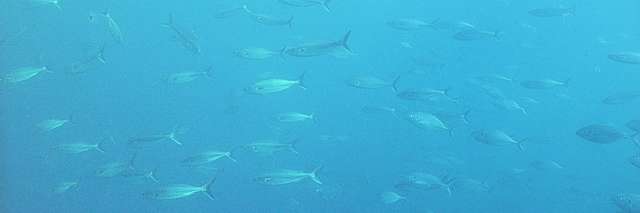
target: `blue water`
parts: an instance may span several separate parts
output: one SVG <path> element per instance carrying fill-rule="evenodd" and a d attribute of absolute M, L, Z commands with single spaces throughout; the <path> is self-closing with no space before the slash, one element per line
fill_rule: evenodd
<path fill-rule="evenodd" d="M 606 1 L 449 1 L 385 0 L 373 1 L 335 0 L 328 3 L 329 12 L 319 5 L 298 8 L 276 0 L 216 1 L 62 1 L 56 4 L 45 0 L 0 0 L 1 137 L 0 212 L 617 212 L 640 212 L 636 207 L 620 207 L 612 198 L 622 193 L 640 193 L 640 168 L 629 160 L 639 152 L 629 139 L 634 132 L 624 124 L 639 117 L 640 100 L 633 97 L 621 104 L 605 104 L 602 100 L 610 95 L 640 91 L 640 65 L 610 60 L 608 54 L 640 51 L 640 2 L 631 0 Z M 157 199 L 142 195 L 173 184 L 200 186 L 216 178 L 209 191 L 216 197 L 212 201 L 202 191 L 179 199 Z M 272 185 L 260 182 L 259 177 L 282 168 L 308 172 L 318 167 L 319 185 L 307 178 L 290 184 Z M 250 94 L 247 88 L 264 79 L 295 79 L 305 72 L 303 88 L 295 85 L 284 91 L 262 95 Z M 578 129 L 595 123 L 611 126 L 623 137 L 606 144 L 592 143 L 576 134 Z M 280 50 L 338 41 L 350 30 L 349 51 L 336 44 L 314 57 L 299 57 Z M 208 151 L 231 151 L 236 163 L 224 157 L 199 169 L 183 165 L 183 159 Z M 480 130 L 500 130 L 523 144 L 523 151 L 511 144 L 484 143 L 472 136 Z M 267 154 L 254 152 L 248 145 L 262 139 L 295 144 L 296 153 L 290 150 Z M 346 84 L 349 79 L 360 76 L 372 76 L 389 83 L 399 75 L 396 93 L 388 86 L 365 89 Z M 442 185 L 431 189 L 416 181 L 402 188 L 416 172 L 433 175 L 451 186 L 451 196 Z M 425 100 L 405 100 L 396 94 L 411 89 L 449 90 L 448 97 L 436 94 Z M 130 169 L 112 177 L 98 177 L 95 172 L 109 163 L 127 161 L 136 155 Z M 44 66 L 49 70 L 24 81 L 10 82 L 6 77 L 20 68 Z M 416 111 L 435 115 L 447 129 L 421 126 L 408 116 Z M 100 144 L 106 153 L 91 150 L 75 154 L 63 153 L 57 147 L 72 143 Z M 201 72 L 212 66 L 211 74 L 185 83 L 170 83 L 168 78 L 177 72 Z M 140 146 L 129 143 L 135 138 L 171 133 L 174 129 L 182 146 L 163 138 Z M 245 59 L 235 53 L 241 49 L 260 47 L 274 52 L 265 59 Z M 315 119 L 289 123 L 276 120 L 278 114 L 287 112 L 312 113 Z M 292 25 L 272 26 L 256 22 L 257 13 L 285 19 L 293 17 Z M 549 79 L 568 84 L 541 89 L 525 88 L 523 81 Z M 424 23 L 414 30 L 398 30 L 388 23 L 402 18 Z M 569 12 L 550 17 L 538 17 L 529 12 L 541 8 L 563 8 Z M 71 119 L 68 123 L 46 132 L 37 125 L 46 119 Z M 123 176 L 128 172 L 154 172 L 159 184 L 145 178 L 136 181 Z M 486 36 L 466 42 L 454 36 L 467 29 Z M 394 202 L 384 202 L 383 195 L 392 192 L 403 198 Z M 64 182 L 76 183 L 71 189 L 56 193 L 55 188 Z M 435 29 L 434 22 L 458 24 L 451 29 Z M 195 54 L 184 47 L 184 38 L 201 50 Z M 384 110 L 362 111 L 364 106 L 396 109 L 393 113 Z M 180 33 L 163 26 L 172 17 Z M 513 101 L 520 106 L 515 108 L 500 106 L 502 101 Z M 94 56 L 104 46 L 104 64 Z M 116 23 L 119 33 L 109 24 L 104 12 Z M 461 186 L 467 180 L 476 180 L 476 187 Z M 245 3 L 255 14 L 246 13 L 239 7 Z M 467 124 L 459 116 L 468 110 Z M 73 69 L 79 65 L 88 65 L 78 73 Z M 455 115 L 447 120 L 441 113 Z M 222 18 L 220 11 L 232 11 Z M 640 197 L 630 203 L 640 204 Z"/>

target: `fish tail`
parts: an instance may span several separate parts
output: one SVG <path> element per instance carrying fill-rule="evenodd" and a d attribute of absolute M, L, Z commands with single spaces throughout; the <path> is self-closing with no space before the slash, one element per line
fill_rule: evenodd
<path fill-rule="evenodd" d="M 214 200 L 215 198 L 212 191 L 212 187 L 216 180 L 216 177 L 215 177 L 212 179 L 206 184 L 202 186 L 203 190 L 209 199 Z"/>
<path fill-rule="evenodd" d="M 155 183 L 159 183 L 159 182 L 155 175 L 157 170 L 157 168 L 149 172 L 146 176 L 146 177 L 150 179 Z"/>
<path fill-rule="evenodd" d="M 289 148 L 290 151 L 296 154 L 300 154 L 299 153 L 297 150 L 297 144 L 301 141 L 299 140 L 301 139 L 297 138 L 295 139 L 290 143 Z"/>
<path fill-rule="evenodd" d="M 225 158 L 226 157 L 230 160 L 234 162 L 238 162 L 237 161 L 232 155 L 232 152 L 227 152 L 229 153 L 225 154 Z"/>
<path fill-rule="evenodd" d="M 53 2 L 55 7 L 59 10 L 61 11 L 62 9 L 61 5 L 60 7 L 61 0 L 57 0 Z"/>
<path fill-rule="evenodd" d="M 469 118 L 469 114 L 470 114 L 472 110 L 470 109 L 466 111 L 462 114 L 463 123 L 464 122 L 466 124 L 470 124 Z"/>
<path fill-rule="evenodd" d="M 331 0 L 324 0 L 321 5 L 326 12 L 331 12 L 329 5 L 329 2 L 330 4 Z"/>
<path fill-rule="evenodd" d="M 183 144 L 182 142 L 176 139 L 174 134 L 171 134 L 169 137 L 170 140 L 176 144 L 182 146 Z"/>
<path fill-rule="evenodd" d="M 352 53 L 352 51 L 348 44 L 348 40 L 349 40 L 351 34 L 351 30 L 349 30 L 343 37 L 341 41 L 340 40 L 340 45 L 347 50 L 347 51 Z"/>
<path fill-rule="evenodd" d="M 501 40 L 504 33 L 505 32 L 499 31 L 501 30 L 497 30 L 493 32 L 493 37 L 494 35 L 495 40 L 499 40 L 497 41 Z"/>
<path fill-rule="evenodd" d="M 293 22 L 294 18 L 295 17 L 291 16 L 288 21 L 288 27 L 291 28 L 293 27 Z"/>
<path fill-rule="evenodd" d="M 102 142 L 101 142 L 97 144 L 96 143 L 95 150 L 97 150 L 99 152 L 104 153 L 105 153 L 105 152 L 102 146 L 104 141 Z"/>
<path fill-rule="evenodd" d="M 104 57 L 104 52 L 106 47 L 106 43 L 103 43 L 100 48 L 98 52 L 97 53 L 96 59 L 103 64 L 106 64 L 106 61 Z"/>
<path fill-rule="evenodd" d="M 391 87 L 392 85 L 392 91 L 393 89 L 394 93 L 397 93 L 398 91 L 398 86 L 397 86 L 399 81 L 402 76 L 400 73 L 393 81 Z"/>
<path fill-rule="evenodd" d="M 128 164 L 130 169 L 135 169 L 135 165 L 134 164 L 136 159 L 137 159 L 138 154 L 136 151 L 129 160 Z"/>
<path fill-rule="evenodd" d="M 321 170 L 322 170 L 323 166 L 319 166 L 317 167 L 313 170 L 311 171 L 313 172 L 309 173 L 309 176 L 313 182 L 314 182 L 321 185 L 323 184 L 321 180 L 317 177 L 317 173 Z"/>
<path fill-rule="evenodd" d="M 298 86 L 306 90 L 307 88 L 305 83 L 305 79 L 304 81 L 307 71 L 303 72 L 298 78 Z"/>
<path fill-rule="evenodd" d="M 523 139 L 517 142 L 516 145 L 517 145 L 519 150 L 521 151 L 525 151 L 525 147 L 524 147 L 523 143 L 529 139 L 524 138 L 526 139 Z"/>
<path fill-rule="evenodd" d="M 251 14 L 254 13 L 250 10 L 249 9 L 247 5 L 245 4 L 246 5 L 242 5 L 242 9 L 247 13 Z"/>

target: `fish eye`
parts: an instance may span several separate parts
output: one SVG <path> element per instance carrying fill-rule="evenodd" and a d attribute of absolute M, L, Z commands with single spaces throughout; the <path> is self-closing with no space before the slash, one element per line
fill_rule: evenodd
<path fill-rule="evenodd" d="M 304 52 L 307 50 L 304 48 L 298 48 L 297 51 L 300 52 Z"/>
<path fill-rule="evenodd" d="M 269 183 L 267 182 L 271 182 L 272 178 L 268 177 L 267 177 L 263 179 L 263 181 Z"/>

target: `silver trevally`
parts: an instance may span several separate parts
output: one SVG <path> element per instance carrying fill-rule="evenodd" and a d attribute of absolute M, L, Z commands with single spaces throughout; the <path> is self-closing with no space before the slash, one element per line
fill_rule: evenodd
<path fill-rule="evenodd" d="M 564 166 L 563 166 L 557 162 L 552 160 L 536 160 L 529 163 L 529 167 L 533 168 L 534 169 L 543 171 L 548 170 L 553 170 L 564 169 Z"/>
<path fill-rule="evenodd" d="M 174 23 L 174 19 L 173 14 L 171 14 L 168 22 L 163 24 L 164 27 L 168 28 L 172 31 L 174 32 L 176 41 L 180 43 L 185 49 L 194 55 L 198 55 L 201 51 L 200 47 L 197 43 L 197 36 L 194 35 L 193 32 L 188 32 L 181 29 L 178 25 Z"/>
<path fill-rule="evenodd" d="M 232 161 L 234 162 L 238 161 L 232 157 L 232 152 L 210 151 L 206 151 L 186 158 L 180 162 L 184 165 L 191 166 L 197 166 L 214 162 L 222 158 L 227 158 Z"/>
<path fill-rule="evenodd" d="M 59 183 L 54 187 L 53 192 L 59 194 L 67 192 L 70 190 L 78 189 L 78 182 L 74 181 L 69 181 L 71 182 L 63 182 Z"/>
<path fill-rule="evenodd" d="M 396 112 L 398 111 L 396 108 L 383 106 L 378 106 L 366 105 L 361 108 L 361 110 L 363 113 L 372 114 L 383 114 L 390 113 L 395 116 L 397 116 Z"/>
<path fill-rule="evenodd" d="M 81 60 L 77 62 L 75 62 L 71 64 L 69 73 L 74 74 L 79 74 L 88 72 L 95 69 L 101 65 L 102 65 L 106 64 L 106 60 L 104 57 L 105 45 L 103 44 L 96 52 Z"/>
<path fill-rule="evenodd" d="M 280 3 L 291 6 L 296 7 L 306 7 L 317 6 L 321 6 L 325 11 L 330 12 L 330 7 L 329 9 L 328 3 L 333 0 L 278 0 Z"/>
<path fill-rule="evenodd" d="M 327 55 L 335 55 L 336 52 L 340 51 L 347 50 L 347 52 L 352 52 L 350 48 L 347 43 L 351 34 L 351 31 L 348 31 L 343 37 L 343 38 L 337 41 L 325 42 L 311 43 L 303 44 L 298 46 L 290 47 L 284 47 L 283 53 L 291 56 L 300 57 L 311 57 Z"/>
<path fill-rule="evenodd" d="M 437 101 L 441 99 L 441 98 L 445 98 L 452 101 L 456 102 L 456 99 L 452 98 L 449 93 L 450 89 L 444 89 L 442 90 L 426 88 L 419 89 L 406 89 L 401 91 L 396 94 L 397 97 L 405 100 L 418 101 Z"/>
<path fill-rule="evenodd" d="M 56 151 L 67 154 L 77 154 L 95 150 L 102 153 L 106 152 L 102 149 L 101 145 L 101 143 L 94 144 L 78 143 L 70 143 L 68 144 L 63 144 L 57 145 L 52 148 L 55 152 Z"/>
<path fill-rule="evenodd" d="M 511 145 L 515 145 L 522 151 L 524 151 L 524 147 L 523 144 L 524 140 L 517 140 L 512 137 L 506 133 L 500 130 L 478 130 L 480 131 L 475 131 L 471 134 L 474 139 L 479 142 L 485 144 L 498 146 Z"/>
<path fill-rule="evenodd" d="M 399 18 L 401 19 L 395 19 L 387 22 L 387 25 L 395 29 L 409 31 L 424 29 L 427 27 L 431 26 L 431 24 L 419 19 L 403 18 Z"/>
<path fill-rule="evenodd" d="M 283 143 L 273 140 L 261 140 L 245 145 L 245 147 L 249 148 L 252 152 L 262 154 L 268 155 L 272 155 L 278 152 L 289 151 L 298 154 L 298 152 L 296 149 L 296 144 L 300 141 L 297 139 L 289 143 Z"/>
<path fill-rule="evenodd" d="M 557 17 L 561 17 L 565 16 L 574 15 L 575 13 L 575 8 L 573 7 L 568 8 L 562 7 L 553 7 L 551 8 L 539 8 L 533 9 L 528 11 L 528 14 L 532 15 L 532 16 L 544 18 Z"/>
<path fill-rule="evenodd" d="M 474 29 L 476 27 L 475 26 L 467 22 L 461 21 L 452 21 L 446 20 L 438 19 L 429 23 L 429 27 L 435 30 L 445 30 L 453 32 L 458 32 L 458 31 Z"/>
<path fill-rule="evenodd" d="M 176 139 L 176 135 L 178 134 L 177 130 L 175 130 L 167 134 L 161 134 L 144 136 L 136 137 L 131 138 L 128 140 L 130 144 L 135 145 L 139 145 L 164 140 L 168 140 L 173 142 L 178 145 L 182 145 L 182 142 Z"/>
<path fill-rule="evenodd" d="M 452 182 L 452 190 L 457 191 L 478 192 L 489 192 L 492 188 L 485 182 L 469 178 L 460 178 Z"/>
<path fill-rule="evenodd" d="M 460 41 L 466 41 L 485 40 L 499 40 L 501 36 L 501 32 L 497 31 L 491 31 L 472 29 L 467 29 L 469 30 L 464 30 L 457 33 L 453 35 L 453 38 Z"/>
<path fill-rule="evenodd" d="M 612 94 L 606 97 L 602 100 L 602 103 L 609 105 L 613 105 L 626 104 L 630 103 L 640 98 L 640 91 L 633 91 L 629 92 L 623 92 Z"/>
<path fill-rule="evenodd" d="M 380 195 L 381 199 L 381 201 L 385 204 L 390 204 L 395 203 L 399 201 L 404 200 L 407 198 L 395 192 L 393 192 L 387 191 L 389 192 L 384 192 Z"/>
<path fill-rule="evenodd" d="M 60 5 L 60 0 L 28 0 L 30 4 L 31 4 L 34 6 L 52 6 L 57 8 L 58 10 L 62 10 L 61 6 Z"/>
<path fill-rule="evenodd" d="M 310 120 L 315 121 L 314 114 L 305 114 L 297 112 L 287 112 L 285 113 L 280 113 L 275 116 L 275 119 L 280 122 L 301 122 Z"/>
<path fill-rule="evenodd" d="M 95 173 L 97 177 L 111 178 L 112 177 L 120 176 L 128 172 L 135 171 L 135 169 L 133 165 L 134 160 L 135 160 L 137 155 L 135 153 L 130 160 L 125 162 L 121 161 L 108 163 L 98 168 Z"/>
<path fill-rule="evenodd" d="M 179 84 L 188 83 L 201 78 L 204 77 L 211 78 L 212 76 L 213 69 L 214 68 L 210 67 L 204 71 L 200 71 L 180 72 L 171 74 L 167 79 L 167 83 L 172 84 Z"/>
<path fill-rule="evenodd" d="M 114 40 L 115 41 L 120 44 L 123 43 L 123 35 L 120 27 L 118 23 L 116 22 L 108 11 L 104 11 L 106 12 L 98 13 L 90 13 L 89 18 L 90 22 L 95 20 L 97 16 L 102 16 L 104 19 L 106 23 L 109 32 L 111 36 Z"/>
<path fill-rule="evenodd" d="M 495 106 L 504 110 L 511 111 L 520 111 L 522 114 L 527 115 L 529 115 L 528 114 L 527 110 L 523 107 L 516 101 L 512 99 L 502 98 L 497 98 L 499 99 L 494 99 L 492 103 Z"/>
<path fill-rule="evenodd" d="M 269 185 L 281 185 L 295 183 L 299 182 L 306 179 L 309 179 L 318 184 L 323 184 L 317 176 L 317 172 L 323 167 L 318 167 L 310 172 L 306 172 L 298 170 L 288 170 L 290 169 L 277 170 L 272 172 L 266 173 L 255 178 L 254 181 L 262 184 Z"/>
<path fill-rule="evenodd" d="M 218 11 L 214 14 L 214 18 L 221 19 L 228 18 L 239 14 L 243 11 L 243 7 L 241 6 L 235 6 L 237 7 L 233 7 L 224 9 Z"/>
<path fill-rule="evenodd" d="M 243 5 L 243 7 L 244 11 L 248 14 L 257 22 L 264 25 L 273 26 L 279 26 L 286 25 L 290 27 L 292 27 L 293 16 L 289 18 L 284 18 L 276 17 L 271 15 L 256 13 L 248 9 L 247 5 Z"/>
<path fill-rule="evenodd" d="M 159 183 L 159 182 L 155 175 L 156 172 L 154 170 L 148 171 L 128 170 L 119 175 L 125 178 L 129 181 L 131 181 L 135 183 L 144 183 L 149 181 L 147 180 L 150 180 L 155 183 Z"/>
<path fill-rule="evenodd" d="M 243 48 L 245 49 L 240 49 L 235 51 L 234 54 L 239 57 L 242 58 L 247 59 L 258 60 L 267 59 L 273 57 L 273 56 L 281 54 L 281 52 L 279 51 L 275 51 L 263 48 Z"/>
<path fill-rule="evenodd" d="M 568 79 L 564 81 L 559 81 L 551 79 L 542 79 L 540 80 L 525 80 L 520 82 L 520 85 L 525 88 L 530 89 L 544 90 L 545 89 L 551 89 L 559 87 L 567 87 L 570 80 L 571 79 Z"/>
<path fill-rule="evenodd" d="M 400 76 L 398 76 L 391 82 L 389 82 L 373 76 L 357 76 L 347 80 L 347 85 L 355 88 L 366 89 L 376 89 L 385 88 L 389 87 L 393 89 L 394 92 L 397 92 L 397 84 L 399 80 Z"/>
<path fill-rule="evenodd" d="M 30 79 L 38 75 L 43 72 L 50 72 L 47 67 L 42 66 L 44 67 L 24 67 L 16 69 L 5 75 L 0 78 L 3 81 L 5 81 L 9 83 L 17 83 L 25 81 Z"/>
<path fill-rule="evenodd" d="M 640 64 L 640 52 L 619 52 L 617 53 L 612 53 L 608 55 L 608 58 L 611 60 L 622 63 L 631 64 Z"/>
<path fill-rule="evenodd" d="M 71 122 L 71 118 L 67 119 L 47 119 L 40 122 L 36 124 L 36 127 L 40 129 L 40 130 L 44 132 L 48 132 L 61 127 L 66 124 L 70 122 Z"/>
<path fill-rule="evenodd" d="M 456 180 L 447 176 L 440 177 L 427 173 L 420 172 L 416 172 L 409 175 L 401 182 L 394 185 L 394 188 L 404 191 L 415 190 L 427 190 L 425 191 L 444 189 L 450 197 L 452 195 L 451 184 Z"/>
<path fill-rule="evenodd" d="M 620 193 L 615 195 L 612 199 L 613 203 L 623 212 L 628 213 L 639 213 L 640 211 L 640 194 L 628 193 Z"/>
<path fill-rule="evenodd" d="M 304 82 L 304 78 L 306 73 L 303 73 L 299 78 L 295 80 L 279 79 L 268 79 L 259 81 L 248 87 L 243 90 L 246 92 L 252 94 L 256 94 L 261 95 L 279 92 L 281 92 L 293 87 L 296 86 L 306 89 Z"/>
<path fill-rule="evenodd" d="M 432 114 L 427 112 L 422 112 L 412 111 L 406 113 L 405 118 L 411 123 L 417 127 L 421 129 L 428 130 L 443 130 L 451 132 L 450 128 L 447 127 L 445 123 L 436 116 Z"/>
<path fill-rule="evenodd" d="M 588 141 L 595 143 L 604 144 L 608 144 L 616 142 L 623 139 L 632 138 L 611 125 L 605 124 L 591 124 L 581 128 L 576 131 L 576 135 Z"/>
<path fill-rule="evenodd" d="M 209 199 L 214 200 L 215 198 L 212 192 L 212 187 L 216 179 L 214 178 L 206 184 L 200 186 L 196 186 L 185 184 L 174 184 L 161 187 L 143 193 L 143 197 L 150 199 L 161 200 L 169 200 L 183 198 L 188 197 L 194 194 L 201 192 L 205 193 L 205 194 Z"/>

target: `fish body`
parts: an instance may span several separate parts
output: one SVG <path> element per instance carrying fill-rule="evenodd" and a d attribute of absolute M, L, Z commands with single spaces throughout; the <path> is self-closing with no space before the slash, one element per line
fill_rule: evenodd
<path fill-rule="evenodd" d="M 244 48 L 246 49 L 241 49 L 234 52 L 236 56 L 246 59 L 259 60 L 267 59 L 280 54 L 280 52 L 278 52 L 263 48 Z"/>
<path fill-rule="evenodd" d="M 546 18 L 557 17 L 562 17 L 572 15 L 576 14 L 575 13 L 575 8 L 570 8 L 557 7 L 553 8 L 540 8 L 529 10 L 528 13 L 529 14 L 536 17 Z"/>
<path fill-rule="evenodd" d="M 187 158 L 182 161 L 182 164 L 190 166 L 195 166 L 202 165 L 214 162 L 222 158 L 227 158 L 235 162 L 237 161 L 231 156 L 231 152 L 209 151 L 207 152 L 206 152 L 191 156 Z"/>
<path fill-rule="evenodd" d="M 172 74 L 167 78 L 167 82 L 170 84 L 179 84 L 188 83 L 194 81 L 203 77 L 207 77 L 211 78 L 212 74 L 212 68 L 208 68 L 207 71 L 195 72 L 181 72 Z"/>
<path fill-rule="evenodd" d="M 77 189 L 79 185 L 78 186 L 78 182 L 61 182 L 54 187 L 53 192 L 57 194 L 61 194 L 69 191 L 70 190 Z"/>
<path fill-rule="evenodd" d="M 544 79 L 540 80 L 527 80 L 520 82 L 520 85 L 525 88 L 530 89 L 540 90 L 551 89 L 559 87 L 564 87 L 568 86 L 568 84 L 569 80 L 562 81 L 558 81 L 550 79 Z"/>
<path fill-rule="evenodd" d="M 129 139 L 128 142 L 133 145 L 138 145 L 156 142 L 164 140 L 168 140 L 178 145 L 182 145 L 182 142 L 176 139 L 176 131 L 166 134 L 150 135 L 146 136 L 134 137 Z"/>
<path fill-rule="evenodd" d="M 67 154 L 77 154 L 95 150 L 102 153 L 106 152 L 101 148 L 101 144 L 95 144 L 75 143 L 71 143 L 69 144 L 64 144 L 58 145 L 53 147 L 53 150 Z"/>
<path fill-rule="evenodd" d="M 269 26 L 280 26 L 285 25 L 291 27 L 293 21 L 293 17 L 288 18 L 284 18 L 276 17 L 271 15 L 256 13 L 248 9 L 249 8 L 245 5 L 244 4 L 243 8 L 245 12 L 251 16 L 253 20 L 261 24 Z"/>
<path fill-rule="evenodd" d="M 262 95 L 280 92 L 284 91 L 293 87 L 298 86 L 305 89 L 304 82 L 304 78 L 305 74 L 303 73 L 299 78 L 295 80 L 279 79 L 268 79 L 259 81 L 255 83 L 249 87 L 245 88 L 245 92 L 252 94 Z"/>
<path fill-rule="evenodd" d="M 467 29 L 469 30 L 464 30 L 457 33 L 453 35 L 453 38 L 460 41 L 466 41 L 485 40 L 499 40 L 501 35 L 501 33 L 497 31 L 475 30 L 477 29 Z"/>
<path fill-rule="evenodd" d="M 295 141 L 291 143 L 280 143 L 276 141 L 265 140 L 245 145 L 245 146 L 249 148 L 252 152 L 257 153 L 269 155 L 272 155 L 279 152 L 288 151 L 298 154 L 298 151 L 297 151 L 295 146 L 297 142 L 298 141 Z"/>
<path fill-rule="evenodd" d="M 499 99 L 492 101 L 493 105 L 499 108 L 510 111 L 520 111 L 522 114 L 527 115 L 529 115 L 528 114 L 527 110 L 523 107 L 516 101 L 512 99 L 500 98 Z"/>
<path fill-rule="evenodd" d="M 456 100 L 449 96 L 449 89 L 440 90 L 436 89 L 423 88 L 421 89 L 409 89 L 403 90 L 397 93 L 397 97 L 405 100 L 416 101 L 437 101 L 444 97 L 450 100 Z"/>
<path fill-rule="evenodd" d="M 114 163 L 109 163 L 102 166 L 95 173 L 97 177 L 109 178 L 114 177 L 120 176 L 126 173 L 127 172 L 134 171 L 134 169 L 131 163 L 132 162 L 112 162 Z"/>
<path fill-rule="evenodd" d="M 228 18 L 239 14 L 242 10 L 243 12 L 243 7 L 241 6 L 237 7 L 234 7 L 221 10 L 216 12 L 214 15 L 215 18 L 220 19 Z"/>
<path fill-rule="evenodd" d="M 443 130 L 450 131 L 450 129 L 446 126 L 444 122 L 434 115 L 430 113 L 424 112 L 408 112 L 406 115 L 406 119 L 417 127 L 421 129 L 428 130 Z"/>
<path fill-rule="evenodd" d="M 608 96 L 602 100 L 602 103 L 609 105 L 614 105 L 627 104 L 633 102 L 638 99 L 640 98 L 640 92 L 639 92 L 633 91 L 635 92 L 626 92 L 613 94 Z"/>
<path fill-rule="evenodd" d="M 529 167 L 539 170 L 543 170 L 541 171 L 548 170 L 553 170 L 564 169 L 564 166 L 563 166 L 557 162 L 552 160 L 537 160 L 530 163 L 529 162 Z"/>
<path fill-rule="evenodd" d="M 608 58 L 613 61 L 622 63 L 631 64 L 640 64 L 640 52 L 620 52 L 618 53 L 612 53 L 608 55 Z"/>
<path fill-rule="evenodd" d="M 149 181 L 147 180 L 150 180 L 155 183 L 159 183 L 158 179 L 155 176 L 155 171 L 145 171 L 131 170 L 127 170 L 120 175 L 125 178 L 127 178 L 126 179 L 135 183 L 144 183 Z"/>
<path fill-rule="evenodd" d="M 348 86 L 356 88 L 365 89 L 372 89 L 391 88 L 395 91 L 397 91 L 397 84 L 399 77 L 398 77 L 391 82 L 386 81 L 373 76 L 357 76 L 350 79 L 346 82 Z"/>
<path fill-rule="evenodd" d="M 424 21 L 416 19 L 402 18 L 400 19 L 395 19 L 387 22 L 387 25 L 395 29 L 400 30 L 409 31 L 420 30 L 430 26 L 430 24 Z"/>
<path fill-rule="evenodd" d="M 517 145 L 520 150 L 524 150 L 523 141 L 516 140 L 509 135 L 504 132 L 500 130 L 481 130 L 472 132 L 472 137 L 477 141 L 484 144 L 499 146 L 510 145 Z"/>
<path fill-rule="evenodd" d="M 383 192 L 380 197 L 381 197 L 381 201 L 385 204 L 392 204 L 405 199 L 407 198 L 395 192 Z"/>
<path fill-rule="evenodd" d="M 576 131 L 576 135 L 588 141 L 595 143 L 604 144 L 608 144 L 616 142 L 627 137 L 626 135 L 618 130 L 612 126 L 604 124 L 592 124 L 581 128 Z"/>
<path fill-rule="evenodd" d="M 49 72 L 48 68 L 46 67 L 24 67 L 16 69 L 2 77 L 1 80 L 5 81 L 9 83 L 17 83 L 25 81 L 31 79 L 36 76 L 43 72 Z"/>
<path fill-rule="evenodd" d="M 322 168 L 319 167 L 310 172 L 306 172 L 297 170 L 291 170 L 285 169 L 272 172 L 264 174 L 253 179 L 258 183 L 266 185 L 283 185 L 287 184 L 296 183 L 306 179 L 309 179 L 316 183 L 321 185 L 322 183 L 317 176 L 317 172 Z"/>
<path fill-rule="evenodd" d="M 44 132 L 48 132 L 61 127 L 66 124 L 70 122 L 70 119 L 48 119 L 40 122 L 36 125 L 40 130 Z"/>
<path fill-rule="evenodd" d="M 161 200 L 170 200 L 188 197 L 200 192 L 205 193 L 209 199 L 213 200 L 214 198 L 212 191 L 212 186 L 215 181 L 215 178 L 208 183 L 202 186 L 196 186 L 185 184 L 174 184 L 165 186 L 143 193 L 143 197 L 150 199 Z"/>
<path fill-rule="evenodd" d="M 306 114 L 295 112 L 290 112 L 286 113 L 281 113 L 276 115 L 275 119 L 280 122 L 301 122 L 310 120 L 314 120 L 314 115 L 312 114 Z"/>
<path fill-rule="evenodd" d="M 425 191 L 442 189 L 446 190 L 449 195 L 453 194 L 450 187 L 452 182 L 453 183 L 455 179 L 453 179 L 446 177 L 440 177 L 427 173 L 419 172 L 415 172 L 417 173 L 413 173 L 406 177 L 406 180 L 399 183 L 394 186 L 396 189 L 405 191 L 410 190 L 427 190 Z"/>
<path fill-rule="evenodd" d="M 452 21 L 448 21 L 440 19 L 438 19 L 430 23 L 429 22 L 429 27 L 430 27 L 435 30 L 445 30 L 453 32 L 456 32 L 466 30 L 471 30 L 475 28 L 475 26 L 469 23 L 462 21 L 456 21 L 458 22 Z"/>
<path fill-rule="evenodd" d="M 313 57 L 327 55 L 334 55 L 337 51 L 342 50 L 346 50 L 351 53 L 351 50 L 347 43 L 351 34 L 351 31 L 348 31 L 341 40 L 329 42 L 310 43 L 292 47 L 286 47 L 282 52 L 290 56 L 301 57 Z"/>
<path fill-rule="evenodd" d="M 174 32 L 176 40 L 186 49 L 191 53 L 194 55 L 198 55 L 201 51 L 200 47 L 197 43 L 197 39 L 191 34 L 186 32 L 181 29 L 175 24 L 173 19 L 173 15 L 171 15 L 168 23 L 163 24 L 163 26 L 168 28 L 172 31 Z"/>

